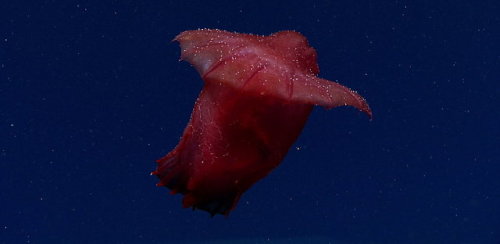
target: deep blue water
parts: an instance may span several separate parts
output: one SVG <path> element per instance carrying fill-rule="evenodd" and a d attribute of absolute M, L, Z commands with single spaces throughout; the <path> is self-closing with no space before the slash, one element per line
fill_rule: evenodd
<path fill-rule="evenodd" d="M 374 243 L 398 244 L 407 243 L 500 243 L 500 136 L 498 108 L 500 104 L 500 3 L 493 1 L 304 1 L 69 1 L 3 1 L 0 11 L 0 243 Z M 154 161 L 171 150 L 177 143 L 202 85 L 199 74 L 185 62 L 178 62 L 180 50 L 177 44 L 170 42 L 181 31 L 199 28 L 216 28 L 247 33 L 268 34 L 281 30 L 292 29 L 303 33 L 319 53 L 320 77 L 338 81 L 356 90 L 367 99 L 375 114 L 372 122 L 353 108 L 315 109 L 298 141 L 278 168 L 248 191 L 228 218 L 181 208 L 181 196 L 168 194 L 168 189 L 155 187 L 157 179 L 149 174 L 156 166 Z"/>

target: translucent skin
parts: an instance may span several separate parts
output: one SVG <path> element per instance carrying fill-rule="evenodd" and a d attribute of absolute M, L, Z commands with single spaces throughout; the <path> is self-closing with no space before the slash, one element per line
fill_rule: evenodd
<path fill-rule="evenodd" d="M 181 47 L 181 58 L 192 64 L 200 74 L 204 82 L 204 86 L 196 102 L 189 122 L 178 145 L 169 153 L 157 161 L 158 167 L 152 174 L 157 176 L 160 180 L 159 186 L 166 186 L 174 193 L 184 194 L 183 206 L 205 210 L 213 215 L 218 214 L 228 215 L 236 205 L 242 193 L 249 189 L 254 183 L 264 177 L 273 169 L 278 166 L 302 130 L 314 105 L 320 105 L 327 108 L 348 105 L 355 107 L 371 116 L 371 111 L 364 99 L 355 92 L 337 83 L 316 77 L 319 71 L 316 61 L 316 53 L 301 34 L 291 31 L 283 31 L 267 36 L 233 33 L 219 30 L 201 29 L 182 32 L 174 40 L 179 42 Z"/>

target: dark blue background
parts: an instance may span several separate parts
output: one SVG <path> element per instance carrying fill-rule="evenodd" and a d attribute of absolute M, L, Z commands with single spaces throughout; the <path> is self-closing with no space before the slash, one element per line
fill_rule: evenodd
<path fill-rule="evenodd" d="M 49 1 L 3 1 L 0 15 L 0 243 L 174 243 L 178 242 L 277 243 L 326 243 L 335 241 L 345 243 L 500 243 L 500 155 L 499 151 L 500 3 L 483 1 L 323 1 Z M 180 49 L 169 41 L 182 31 L 197 28 L 217 28 L 247 33 L 266 34 L 290 28 L 303 33 L 319 53 L 320 77 L 338 81 L 356 90 L 366 98 L 374 112 L 373 122 L 353 108 L 316 109 L 299 139 L 280 167 L 248 191 L 228 218 L 217 216 L 211 219 L 206 212 L 181 209 L 180 196 L 169 195 L 167 189 L 154 187 L 157 179 L 148 174 L 156 167 L 154 161 L 168 152 L 177 144 L 202 83 L 196 71 L 187 64 L 178 62 Z"/>

